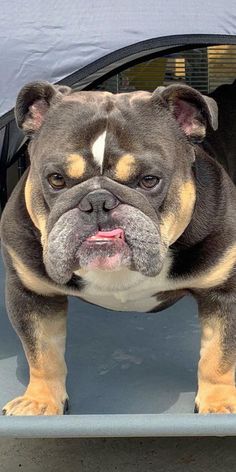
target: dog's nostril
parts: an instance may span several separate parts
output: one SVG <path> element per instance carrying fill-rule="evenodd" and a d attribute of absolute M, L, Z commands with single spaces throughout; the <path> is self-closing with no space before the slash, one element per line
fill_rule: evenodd
<path fill-rule="evenodd" d="M 112 195 L 107 197 L 103 204 L 103 209 L 106 213 L 107 212 L 115 208 L 119 205 L 119 200 L 114 196 Z"/>
<path fill-rule="evenodd" d="M 93 207 L 91 203 L 90 203 L 88 199 L 84 198 L 79 204 L 79 208 L 81 211 L 91 213 L 93 211 Z"/>

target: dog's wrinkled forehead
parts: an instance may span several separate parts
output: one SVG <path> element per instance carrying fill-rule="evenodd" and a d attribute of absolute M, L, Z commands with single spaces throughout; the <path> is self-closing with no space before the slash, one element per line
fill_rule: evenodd
<path fill-rule="evenodd" d="M 101 174 L 126 182 L 141 170 L 150 174 L 154 165 L 155 174 L 159 170 L 164 172 L 176 166 L 181 168 L 181 162 L 190 166 L 193 153 L 190 148 L 189 141 L 199 142 L 204 139 L 207 125 L 217 129 L 217 108 L 214 100 L 187 86 L 175 85 L 157 88 L 153 93 L 139 92 L 113 94 L 106 92 L 74 92 L 67 86 L 54 86 L 46 82 L 34 82 L 23 87 L 18 96 L 15 109 L 15 114 L 18 126 L 28 135 L 33 137 L 30 151 L 31 159 L 37 162 L 38 169 L 43 169 L 46 164 L 50 162 L 52 172 L 56 172 L 58 163 L 64 167 L 69 176 L 76 179 L 92 177 Z"/>
<path fill-rule="evenodd" d="M 140 172 L 140 167 L 155 164 L 158 158 L 166 157 L 164 165 L 168 167 L 168 156 L 173 154 L 171 150 L 172 143 L 169 138 L 168 153 L 165 149 L 166 135 L 168 135 L 167 121 L 165 126 L 165 109 L 159 111 L 160 118 L 151 101 L 151 94 L 147 92 L 115 95 L 104 92 L 81 92 L 65 96 L 60 103 L 49 110 L 48 115 L 37 142 L 37 147 L 40 151 L 39 160 L 52 163 L 60 161 L 69 177 L 76 179 L 87 178 L 96 175 L 108 175 L 121 181 L 127 181 Z"/>

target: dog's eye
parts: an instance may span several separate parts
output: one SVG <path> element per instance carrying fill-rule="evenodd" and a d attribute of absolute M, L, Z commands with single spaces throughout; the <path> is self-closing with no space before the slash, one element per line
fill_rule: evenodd
<path fill-rule="evenodd" d="M 48 181 L 51 187 L 56 190 L 60 190 L 64 188 L 66 185 L 65 181 L 62 175 L 57 173 L 55 173 L 48 176 Z"/>
<path fill-rule="evenodd" d="M 160 181 L 161 180 L 157 177 L 150 175 L 146 176 L 145 176 L 140 180 L 139 185 L 141 188 L 146 189 L 151 189 L 155 187 Z"/>

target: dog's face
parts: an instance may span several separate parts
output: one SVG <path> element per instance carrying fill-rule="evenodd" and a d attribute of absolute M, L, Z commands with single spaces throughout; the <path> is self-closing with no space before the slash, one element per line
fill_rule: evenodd
<path fill-rule="evenodd" d="M 115 95 L 104 92 L 84 92 L 72 93 L 68 87 L 55 87 L 47 83 L 42 82 L 26 85 L 18 96 L 16 107 L 16 117 L 18 124 L 32 139 L 29 147 L 31 166 L 25 189 L 26 205 L 31 218 L 41 234 L 45 267 L 51 278 L 61 284 L 67 283 L 75 272 L 81 269 L 89 270 L 96 269 L 115 271 L 125 267 L 149 276 L 155 276 L 160 272 L 168 247 L 176 241 L 190 222 L 194 208 L 196 193 L 192 170 L 195 155 L 191 140 L 203 140 L 207 123 L 216 128 L 216 108 L 214 100 L 205 98 L 198 92 L 188 87 L 180 85 L 157 89 L 153 94 L 142 92 Z"/>

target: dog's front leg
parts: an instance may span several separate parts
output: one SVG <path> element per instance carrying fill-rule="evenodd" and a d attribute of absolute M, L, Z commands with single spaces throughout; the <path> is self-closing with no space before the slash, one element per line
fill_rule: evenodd
<path fill-rule="evenodd" d="M 200 358 L 198 370 L 198 391 L 196 399 L 196 408 L 199 413 L 236 413 L 236 399 L 235 376 L 236 354 L 236 305 L 233 294 L 218 290 L 210 293 L 201 294 L 198 298 L 199 310 L 202 332 Z"/>
<path fill-rule="evenodd" d="M 14 328 L 21 339 L 29 365 L 30 377 L 30 382 L 23 396 L 16 398 L 5 405 L 2 412 L 7 415 L 54 415 L 63 414 L 65 406 L 67 403 L 67 396 L 65 384 L 66 378 L 66 366 L 64 358 L 66 331 L 66 323 L 67 301 L 66 297 L 47 297 L 38 295 L 29 291 L 24 288 L 19 279 L 15 274 L 11 273 L 7 275 L 6 288 L 6 299 L 9 316 Z"/>

